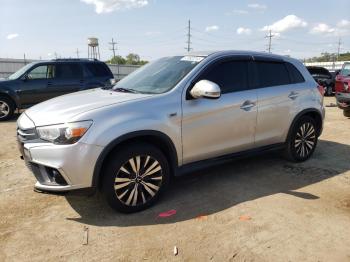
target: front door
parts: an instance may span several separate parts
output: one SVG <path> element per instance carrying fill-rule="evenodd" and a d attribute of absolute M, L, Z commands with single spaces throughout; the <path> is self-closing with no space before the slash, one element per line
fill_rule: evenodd
<path fill-rule="evenodd" d="M 206 159 L 253 148 L 257 113 L 257 97 L 256 90 L 249 90 L 249 74 L 250 62 L 248 58 L 244 59 L 227 58 L 218 62 L 206 69 L 195 81 L 206 80 L 214 82 L 220 86 L 222 95 L 217 99 L 205 99 L 207 98 L 191 99 L 187 91 L 187 96 L 183 102 L 182 138 L 183 150 L 183 164 Z"/>

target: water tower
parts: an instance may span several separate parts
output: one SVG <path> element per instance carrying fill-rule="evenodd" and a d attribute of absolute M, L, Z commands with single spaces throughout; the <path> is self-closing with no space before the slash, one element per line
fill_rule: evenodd
<path fill-rule="evenodd" d="M 94 37 L 89 37 L 88 40 L 88 58 L 95 59 L 100 59 L 100 55 L 99 48 L 98 38 Z"/>

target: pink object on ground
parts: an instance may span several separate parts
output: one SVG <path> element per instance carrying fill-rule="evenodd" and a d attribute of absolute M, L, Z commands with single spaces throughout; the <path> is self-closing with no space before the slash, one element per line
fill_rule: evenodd
<path fill-rule="evenodd" d="M 168 210 L 170 211 L 163 212 L 158 215 L 158 217 L 165 218 L 165 217 L 169 217 L 176 214 L 177 211 L 175 210 Z"/>

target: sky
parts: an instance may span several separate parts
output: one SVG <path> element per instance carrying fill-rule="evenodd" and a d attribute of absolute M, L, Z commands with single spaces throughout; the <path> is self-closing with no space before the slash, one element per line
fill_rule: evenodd
<path fill-rule="evenodd" d="M 143 60 L 153 60 L 159 57 L 186 53 L 188 20 L 191 19 L 191 47 L 195 51 L 229 49 L 263 51 L 267 51 L 268 39 L 264 37 L 271 31 L 272 37 L 271 52 L 301 59 L 318 55 L 322 52 L 337 53 L 339 39 L 341 52 L 350 51 L 350 0 L 335 0 L 331 1 L 321 0 L 256 0 L 249 1 L 237 0 L 0 0 L 0 58 L 23 58 L 24 53 L 28 59 L 50 59 L 56 57 L 77 57 L 77 48 L 79 52 L 79 57 L 87 57 L 87 38 L 92 36 L 99 38 L 101 59 L 106 60 L 112 56 L 110 43 L 112 38 L 117 42 L 117 54 L 124 56 L 131 52 L 139 54 Z"/>

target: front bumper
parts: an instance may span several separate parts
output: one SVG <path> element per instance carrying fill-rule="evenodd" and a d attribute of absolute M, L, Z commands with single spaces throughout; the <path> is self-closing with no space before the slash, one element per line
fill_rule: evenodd
<path fill-rule="evenodd" d="M 345 109 L 350 108 L 350 93 L 341 93 L 337 92 L 335 96 L 336 96 L 337 104 L 340 109 Z"/>
<path fill-rule="evenodd" d="M 99 155 L 102 151 L 103 147 L 81 143 L 77 143 L 70 145 L 56 145 L 49 143 L 27 142 L 29 143 L 23 143 L 19 138 L 18 142 L 20 151 L 27 165 L 37 179 L 37 183 L 35 184 L 35 188 L 44 191 L 60 192 L 92 187 L 93 171 Z"/>

